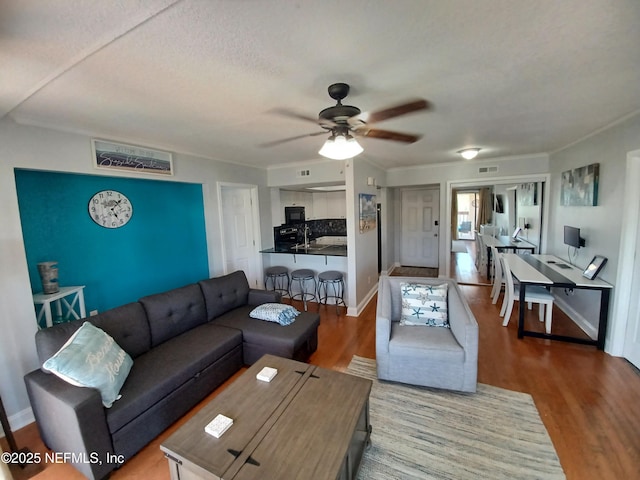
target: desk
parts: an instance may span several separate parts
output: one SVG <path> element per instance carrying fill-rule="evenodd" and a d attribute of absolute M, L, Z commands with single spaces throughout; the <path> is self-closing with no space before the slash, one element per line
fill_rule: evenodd
<path fill-rule="evenodd" d="M 531 251 L 532 255 L 535 251 L 536 246 L 526 241 L 522 240 L 514 241 L 511 236 L 506 235 L 494 237 L 486 235 L 483 235 L 482 240 L 487 250 L 487 278 L 491 279 L 490 269 L 492 260 L 492 256 L 491 247 L 494 246 L 500 250 L 512 250 L 515 252 L 519 250 Z"/>
<path fill-rule="evenodd" d="M 582 270 L 570 265 L 565 261 L 551 255 L 531 255 L 521 256 L 514 254 L 505 254 L 513 276 L 520 282 L 520 287 L 518 327 L 518 339 L 526 336 L 571 342 L 596 346 L 599 350 L 603 351 L 608 320 L 609 299 L 612 285 L 599 279 L 590 280 L 582 276 Z M 524 330 L 525 299 L 525 293 L 527 285 L 540 285 L 546 287 L 598 290 L 601 292 L 598 333 L 596 340 L 586 339 Z M 567 265 L 571 268 L 561 268 L 557 264 Z"/>
<path fill-rule="evenodd" d="M 33 304 L 42 306 L 39 312 L 37 312 L 37 321 L 39 326 L 42 318 L 44 315 L 47 327 L 53 326 L 53 318 L 51 308 L 51 303 L 55 302 L 57 316 L 67 320 L 72 318 L 77 319 L 86 317 L 86 314 L 83 290 L 86 286 L 70 286 L 66 287 L 61 287 L 58 292 L 51 294 L 38 293 L 33 295 Z M 73 295 L 71 303 L 65 298 Z M 66 312 L 64 317 L 62 307 L 64 305 Z M 78 312 L 76 312 L 76 303 L 78 308 Z"/>

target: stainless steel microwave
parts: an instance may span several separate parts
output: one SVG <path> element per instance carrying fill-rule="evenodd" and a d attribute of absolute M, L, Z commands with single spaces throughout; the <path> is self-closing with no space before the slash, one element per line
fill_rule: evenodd
<path fill-rule="evenodd" d="M 295 206 L 286 206 L 285 209 L 285 224 L 294 224 L 301 223 L 305 222 L 305 207 Z"/>

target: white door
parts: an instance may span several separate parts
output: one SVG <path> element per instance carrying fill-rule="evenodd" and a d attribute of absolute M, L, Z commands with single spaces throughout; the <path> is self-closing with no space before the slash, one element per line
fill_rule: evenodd
<path fill-rule="evenodd" d="M 630 299 L 624 348 L 624 357 L 626 358 L 638 368 L 640 368 L 640 297 L 632 293 Z M 634 252 L 633 273 L 630 291 L 635 292 L 640 291 L 640 255 L 638 254 L 640 246 L 640 222 L 638 222 L 635 239 L 636 243 L 636 247 Z"/>
<path fill-rule="evenodd" d="M 402 212 L 402 221 L 400 263 L 405 266 L 412 266 L 438 268 L 439 264 L 439 189 L 423 189 L 419 190 L 403 190 L 401 206 Z"/>
<path fill-rule="evenodd" d="M 229 273 L 238 270 L 244 270 L 251 287 L 255 288 L 261 285 L 262 277 L 259 271 L 259 261 L 254 220 L 254 209 L 252 201 L 252 187 L 235 186 L 221 186 L 221 197 L 222 223 L 225 258 L 225 272 Z"/>

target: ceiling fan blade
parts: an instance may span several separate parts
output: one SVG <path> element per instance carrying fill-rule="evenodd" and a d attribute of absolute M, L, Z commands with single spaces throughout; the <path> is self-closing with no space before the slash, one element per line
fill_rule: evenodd
<path fill-rule="evenodd" d="M 386 130 L 374 129 L 368 129 L 364 128 L 366 129 L 355 130 L 354 133 L 359 136 L 395 141 L 406 143 L 414 143 L 419 140 L 422 136 Z"/>
<path fill-rule="evenodd" d="M 257 145 L 260 147 L 266 148 L 278 145 L 284 143 L 304 138 L 316 136 L 321 135 L 325 135 L 328 133 L 325 131 L 316 132 L 307 134 L 300 135 L 284 139 L 264 143 Z"/>
<path fill-rule="evenodd" d="M 317 117 L 313 117 L 306 115 L 290 110 L 282 108 L 269 109 L 268 113 L 272 113 L 278 115 L 310 122 L 317 124 L 318 122 Z"/>
<path fill-rule="evenodd" d="M 324 128 L 330 129 L 336 127 L 337 124 L 328 119 L 313 117 L 290 110 L 282 108 L 275 108 L 268 111 L 268 113 L 273 113 L 278 115 L 305 121 L 314 123 L 319 125 Z"/>
<path fill-rule="evenodd" d="M 352 123 L 352 118 L 355 123 L 363 120 L 367 123 L 376 123 L 385 120 L 421 110 L 425 110 L 431 107 L 430 103 L 423 99 L 417 99 L 412 101 L 394 106 L 371 112 L 365 112 L 349 119 L 349 123 Z"/>

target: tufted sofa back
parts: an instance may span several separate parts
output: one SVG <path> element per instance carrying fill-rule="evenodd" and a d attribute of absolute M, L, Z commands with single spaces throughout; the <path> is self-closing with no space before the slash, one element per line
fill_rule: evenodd
<path fill-rule="evenodd" d="M 244 271 L 239 270 L 224 276 L 204 280 L 199 282 L 205 301 L 207 313 L 207 319 L 211 320 L 235 308 L 242 306 L 247 305 L 248 301 L 250 288 Z"/>
<path fill-rule="evenodd" d="M 248 305 L 250 287 L 243 271 L 237 271 L 224 276 L 209 279 L 165 292 L 143 297 L 138 301 L 105 311 L 96 316 L 59 324 L 36 332 L 36 347 L 41 365 L 59 350 L 83 323 L 88 321 L 106 332 L 134 359 L 158 345 L 174 337 L 240 306 Z"/>
<path fill-rule="evenodd" d="M 196 283 L 165 292 L 144 297 L 139 300 L 146 312 L 151 334 L 151 346 L 154 347 L 201 324 L 206 323 L 207 319 L 205 303 L 200 288 Z"/>
<path fill-rule="evenodd" d="M 39 360 L 41 365 L 58 351 L 86 320 L 108 333 L 133 359 L 151 349 L 151 336 L 145 311 L 140 303 L 134 302 L 108 310 L 96 316 L 59 324 L 36 332 L 35 340 Z"/>

